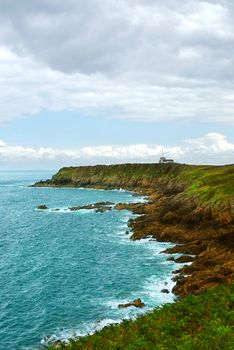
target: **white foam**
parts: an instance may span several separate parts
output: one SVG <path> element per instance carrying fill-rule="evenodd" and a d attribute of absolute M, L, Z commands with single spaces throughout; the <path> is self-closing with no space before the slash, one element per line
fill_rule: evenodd
<path fill-rule="evenodd" d="M 41 209 L 35 208 L 35 211 L 45 212 L 54 213 L 71 213 L 82 214 L 86 214 L 90 213 L 95 212 L 95 209 L 86 209 L 72 210 L 66 207 L 62 207 L 64 208 L 57 208 Z"/>
<path fill-rule="evenodd" d="M 112 189 L 109 191 L 116 192 L 130 192 L 122 188 L 115 188 L 117 189 Z"/>
<path fill-rule="evenodd" d="M 136 196 L 130 196 L 132 197 L 131 199 L 131 203 L 146 203 L 148 202 L 148 198 L 144 196 L 134 197 Z"/>
<path fill-rule="evenodd" d="M 120 319 L 110 319 L 106 318 L 108 319 L 103 319 L 96 322 L 84 324 L 80 326 L 80 329 L 71 329 L 73 330 L 68 329 L 58 330 L 51 335 L 47 336 L 45 336 L 41 341 L 42 346 L 47 346 L 52 344 L 59 340 L 59 341 L 63 341 L 64 343 L 68 343 L 72 339 L 76 339 L 83 336 L 90 334 L 94 334 L 95 332 L 100 330 L 107 326 L 108 326 L 112 324 L 118 324 L 122 322 L 124 320 Z"/>
<path fill-rule="evenodd" d="M 175 297 L 173 293 L 172 292 L 173 287 L 175 286 L 175 282 L 171 281 L 171 276 L 167 276 L 166 278 L 157 275 L 153 275 L 144 282 L 143 289 L 138 294 L 141 299 L 147 304 L 147 301 L 151 307 L 153 307 L 161 305 L 165 303 L 172 302 L 174 301 Z M 163 293 L 160 291 L 164 289 L 168 289 L 169 293 Z"/>

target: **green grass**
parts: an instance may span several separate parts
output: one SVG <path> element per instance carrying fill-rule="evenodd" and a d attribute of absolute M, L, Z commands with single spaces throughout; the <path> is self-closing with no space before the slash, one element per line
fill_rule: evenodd
<path fill-rule="evenodd" d="M 82 167 L 74 167 L 62 168 L 53 178 L 53 180 L 76 184 L 87 185 L 91 187 L 96 185 L 124 187 L 128 188 L 141 187 L 149 187 L 157 189 L 157 185 L 168 184 L 175 186 L 181 183 L 185 189 L 184 193 L 185 197 L 192 197 L 198 199 L 201 204 L 209 205 L 213 207 L 223 207 L 234 206 L 234 165 L 218 166 L 201 166 L 178 164 L 121 164 L 121 165 Z"/>
<path fill-rule="evenodd" d="M 63 346 L 62 349 L 71 350 L 77 350 L 81 349 L 86 350 L 152 350 L 234 350 L 234 285 L 224 285 L 213 289 L 210 289 L 197 296 L 188 296 L 172 304 L 168 304 L 156 309 L 152 312 L 140 317 L 133 321 L 124 321 L 120 324 L 106 327 L 93 335 L 84 337 Z M 49 350 L 54 350 L 57 348 L 50 345 Z"/>
<path fill-rule="evenodd" d="M 220 206 L 220 204 L 233 204 L 234 198 L 234 165 L 229 165 L 227 166 L 219 166 L 221 167 L 213 166 L 200 168 L 196 169 L 188 170 L 184 172 L 183 177 L 188 183 L 186 194 L 189 196 L 194 196 L 198 198 L 202 201 L 213 206 Z"/>

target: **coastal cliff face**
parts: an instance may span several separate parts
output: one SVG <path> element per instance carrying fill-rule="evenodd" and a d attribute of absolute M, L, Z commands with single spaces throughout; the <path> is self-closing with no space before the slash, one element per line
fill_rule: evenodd
<path fill-rule="evenodd" d="M 35 184 L 34 186 L 71 187 L 85 187 L 111 189 L 116 188 L 122 188 L 134 191 L 150 197 L 148 203 L 134 204 L 118 204 L 115 209 L 128 209 L 142 215 L 128 224 L 133 230 L 132 239 L 140 239 L 151 236 L 158 240 L 174 242 L 179 244 L 168 251 L 193 255 L 190 259 L 193 263 L 176 271 L 175 279 L 177 283 L 174 289 L 175 293 L 182 296 L 192 293 L 198 293 L 204 289 L 234 280 L 234 165 L 220 166 L 196 166 L 177 164 L 120 164 L 122 165 L 73 167 L 62 168 L 49 180 Z"/>

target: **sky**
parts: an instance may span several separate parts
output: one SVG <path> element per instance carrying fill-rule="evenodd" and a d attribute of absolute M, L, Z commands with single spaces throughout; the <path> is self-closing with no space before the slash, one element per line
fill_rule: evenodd
<path fill-rule="evenodd" d="M 176 162 L 196 164 L 225 164 L 234 162 L 234 3 L 230 0 L 86 0 L 0 0 L 0 169 L 56 169 L 62 166 L 77 165 L 109 164 L 127 162 L 157 162 L 163 149 L 166 157 L 173 158 Z"/>

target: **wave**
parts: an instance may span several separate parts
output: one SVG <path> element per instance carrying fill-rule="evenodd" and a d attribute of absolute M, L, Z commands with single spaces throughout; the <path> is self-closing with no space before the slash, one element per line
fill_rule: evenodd
<path fill-rule="evenodd" d="M 162 276 L 154 275 L 151 276 L 151 277 L 147 279 L 143 286 L 143 290 L 139 292 L 139 297 L 140 297 L 147 302 L 153 307 L 172 302 L 175 300 L 175 296 L 172 291 L 172 290 L 176 283 L 172 281 L 171 276 L 165 276 L 163 279 Z M 162 290 L 167 290 L 167 292 L 162 292 Z"/>
<path fill-rule="evenodd" d="M 41 209 L 35 208 L 35 211 L 54 213 L 71 213 L 82 214 L 86 214 L 90 213 L 95 212 L 95 209 L 80 209 L 75 211 L 70 209 L 66 207 L 67 208 L 55 208 Z"/>
<path fill-rule="evenodd" d="M 107 326 L 114 324 L 118 324 L 122 322 L 124 320 L 120 319 L 111 319 L 107 318 L 95 322 L 82 324 L 79 329 L 74 329 L 70 330 L 70 329 L 57 330 L 54 334 L 47 336 L 44 337 L 41 341 L 41 345 L 45 346 L 49 346 L 57 341 L 61 341 L 67 343 L 72 339 L 76 339 L 83 336 L 90 334 L 94 334 L 95 332 L 100 330 Z"/>
<path fill-rule="evenodd" d="M 146 197 L 144 196 L 135 197 L 137 196 L 130 196 L 132 197 L 131 202 L 132 203 L 146 203 L 150 200 Z"/>

